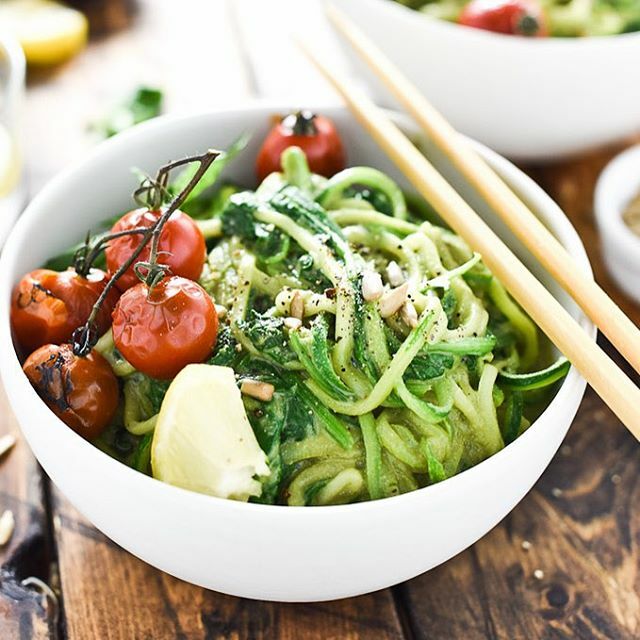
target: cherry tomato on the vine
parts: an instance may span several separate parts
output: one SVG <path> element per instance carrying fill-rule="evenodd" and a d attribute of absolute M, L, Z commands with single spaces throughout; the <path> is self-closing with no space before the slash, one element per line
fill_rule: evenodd
<path fill-rule="evenodd" d="M 471 0 L 464 8 L 459 19 L 459 23 L 471 27 L 509 35 L 519 35 L 533 37 L 542 37 L 549 35 L 543 10 L 537 0 Z"/>
<path fill-rule="evenodd" d="M 258 155 L 256 169 L 259 180 L 264 180 L 270 173 L 281 170 L 281 154 L 287 148 L 293 146 L 299 147 L 305 152 L 311 172 L 330 177 L 345 168 L 345 155 L 342 142 L 334 124 L 331 120 L 323 116 L 317 115 L 305 110 L 300 112 L 289 114 L 273 127 L 264 141 Z"/>
<path fill-rule="evenodd" d="M 34 351 L 24 363 L 23 369 L 34 388 L 52 411 L 72 429 L 90 441 L 100 435 L 114 416 L 118 406 L 119 393 L 118 382 L 108 362 L 95 349 L 86 356 L 76 356 L 70 344 L 57 345 L 47 344 Z"/>
<path fill-rule="evenodd" d="M 24 350 L 31 351 L 47 343 L 59 344 L 69 340 L 74 330 L 86 322 L 95 303 L 107 284 L 109 279 L 104 272 L 98 269 L 91 269 L 85 277 L 78 274 L 73 268 L 61 272 L 45 269 L 37 269 L 24 276 L 13 290 L 11 309 L 11 323 L 17 340 Z M 110 316 L 120 294 L 113 288 L 107 296 L 96 319 L 96 328 L 99 333 L 105 332 L 110 323 Z"/>
<path fill-rule="evenodd" d="M 211 353 L 217 340 L 218 318 L 214 303 L 205 290 L 193 281 L 173 275 L 162 280 L 150 290 L 146 284 L 140 283 L 126 291 L 122 296 L 113 313 L 113 335 L 116 348 L 136 369 L 154 378 L 168 379 L 173 377 L 188 364 L 203 362 Z"/>
<path fill-rule="evenodd" d="M 179 210 L 173 212 L 160 233 L 158 262 L 169 267 L 172 274 L 195 280 L 200 277 L 206 256 L 206 246 L 203 234 L 192 218 Z M 114 274 L 129 258 L 138 247 L 141 241 L 140 234 L 131 234 L 110 240 L 106 250 L 107 265 L 110 273 Z M 140 228 L 148 228 L 157 222 L 162 212 L 140 208 L 127 213 L 112 227 L 111 232 L 115 233 Z M 117 281 L 118 288 L 124 291 L 140 282 L 134 271 L 134 264 Z M 136 261 L 148 261 L 152 242 L 148 242 Z"/>

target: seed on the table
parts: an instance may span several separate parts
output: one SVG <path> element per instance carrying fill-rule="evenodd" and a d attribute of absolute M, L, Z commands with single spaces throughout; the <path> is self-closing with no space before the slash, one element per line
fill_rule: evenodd
<path fill-rule="evenodd" d="M 380 274 L 374 271 L 368 271 L 363 274 L 362 283 L 362 294 L 365 301 L 374 301 L 380 298 L 383 292 L 383 283 Z"/>
<path fill-rule="evenodd" d="M 611 482 L 616 485 L 620 483 L 621 479 L 621 476 L 618 474 L 613 474 L 611 477 Z"/>
<path fill-rule="evenodd" d="M 5 510 L 0 517 L 0 546 L 6 545 L 10 539 L 14 531 L 15 527 L 15 519 L 12 510 Z"/>
<path fill-rule="evenodd" d="M 523 540 L 521 544 L 521 548 L 525 551 L 526 551 L 530 550 L 532 545 L 531 544 L 528 540 Z"/>
<path fill-rule="evenodd" d="M 16 437 L 12 434 L 6 434 L 0 437 L 0 457 L 4 456 L 4 454 L 8 452 L 16 443 Z"/>
<path fill-rule="evenodd" d="M 379 309 L 380 315 L 384 318 L 390 317 L 398 311 L 399 311 L 403 304 L 405 303 L 408 290 L 408 283 L 404 283 L 404 284 L 385 293 L 379 300 Z"/>
<path fill-rule="evenodd" d="M 302 297 L 298 291 L 296 291 L 291 298 L 289 315 L 294 318 L 302 319 L 304 312 L 304 302 Z"/>
<path fill-rule="evenodd" d="M 270 401 L 273 397 L 275 389 L 272 384 L 252 379 L 246 379 L 242 381 L 240 390 L 244 394 L 262 401 Z"/>
<path fill-rule="evenodd" d="M 387 266 L 386 271 L 387 280 L 391 286 L 396 287 L 400 286 L 404 281 L 404 276 L 400 267 L 395 261 L 391 261 Z"/>
<path fill-rule="evenodd" d="M 553 497 L 558 498 L 562 496 L 562 489 L 555 487 L 551 489 L 551 492 Z"/>
<path fill-rule="evenodd" d="M 302 323 L 301 319 L 293 317 L 288 317 L 284 319 L 284 324 L 287 328 L 291 330 L 295 330 L 301 327 Z"/>
<path fill-rule="evenodd" d="M 536 580 L 541 580 L 544 578 L 544 574 L 543 570 L 539 569 L 536 569 L 533 574 L 534 578 L 538 579 Z"/>

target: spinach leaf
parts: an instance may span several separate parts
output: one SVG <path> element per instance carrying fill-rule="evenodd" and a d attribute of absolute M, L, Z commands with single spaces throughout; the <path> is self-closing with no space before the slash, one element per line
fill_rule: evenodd
<path fill-rule="evenodd" d="M 234 365 L 238 362 L 240 355 L 237 349 L 237 343 L 228 325 L 222 325 L 219 330 L 215 349 L 212 357 L 209 359 L 208 364 L 235 368 Z"/>
<path fill-rule="evenodd" d="M 455 314 L 458 301 L 455 293 L 452 289 L 448 289 L 443 296 L 441 300 L 442 306 L 445 313 L 448 319 L 448 328 L 454 328 L 456 319 Z"/>
<path fill-rule="evenodd" d="M 260 236 L 267 232 L 262 225 L 254 219 L 254 215 L 259 206 L 259 202 L 254 192 L 241 192 L 235 194 L 230 197 L 222 213 L 222 227 L 224 235 L 229 236 L 234 235 L 246 240 L 254 241 Z M 256 225 L 262 226 L 263 230 L 256 232 Z"/>
<path fill-rule="evenodd" d="M 352 261 L 351 250 L 339 226 L 331 220 L 324 209 L 304 192 L 292 185 L 286 185 L 270 197 L 269 204 L 274 210 L 290 218 L 309 231 L 322 237 L 331 250 L 346 262 Z"/>
<path fill-rule="evenodd" d="M 454 357 L 448 354 L 430 353 L 417 355 L 407 369 L 404 376 L 405 380 L 428 380 L 440 377 L 449 369 L 453 367 L 454 363 Z"/>
<path fill-rule="evenodd" d="M 382 192 L 365 185 L 355 184 L 345 190 L 343 194 L 343 198 L 350 198 L 365 201 L 371 204 L 377 211 L 385 214 L 391 216 L 393 215 L 393 208 L 388 196 Z"/>
<path fill-rule="evenodd" d="M 303 328 L 290 332 L 289 336 L 291 345 L 310 377 L 318 383 L 327 393 L 340 400 L 346 400 L 353 398 L 353 394 L 336 373 L 329 354 L 328 327 L 324 314 L 320 314 L 313 321 L 309 329 Z"/>
<path fill-rule="evenodd" d="M 261 449 L 266 453 L 271 474 L 262 479 L 262 493 L 254 502 L 273 504 L 277 501 L 282 477 L 282 463 L 280 448 L 282 432 L 287 421 L 290 403 L 288 393 L 284 392 L 276 392 L 270 402 L 266 403 L 258 402 L 250 398 L 243 397 L 246 412 Z"/>
<path fill-rule="evenodd" d="M 247 337 L 258 351 L 280 366 L 296 360 L 296 355 L 290 346 L 284 330 L 284 319 L 279 317 L 263 315 L 251 309 L 246 319 L 238 323 L 238 327 Z"/>
<path fill-rule="evenodd" d="M 94 129 L 100 132 L 104 137 L 109 138 L 137 124 L 155 117 L 159 115 L 162 109 L 163 93 L 160 89 L 140 85 L 129 99 L 119 106 L 103 121 L 95 125 Z"/>
<path fill-rule="evenodd" d="M 315 426 L 313 413 L 309 407 L 298 395 L 298 385 L 294 385 L 288 392 L 288 410 L 287 419 L 284 425 L 282 435 L 283 441 L 291 439 L 297 441 L 303 440 L 306 437 L 315 433 Z"/>
<path fill-rule="evenodd" d="M 150 474 L 151 446 L 153 438 L 153 431 L 144 435 L 140 440 L 133 456 L 132 463 L 133 468 L 145 474 Z"/>
<path fill-rule="evenodd" d="M 126 378 L 127 392 L 129 397 L 139 408 L 138 414 L 143 420 L 151 417 L 159 412 L 165 395 L 171 381 L 154 379 L 140 372 L 137 371 Z"/>

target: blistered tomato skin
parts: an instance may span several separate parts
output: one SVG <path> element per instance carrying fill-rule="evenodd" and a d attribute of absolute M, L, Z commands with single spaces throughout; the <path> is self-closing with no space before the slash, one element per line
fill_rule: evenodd
<path fill-rule="evenodd" d="M 160 235 L 158 262 L 169 267 L 172 274 L 195 280 L 201 275 L 206 255 L 206 246 L 204 237 L 198 226 L 190 216 L 178 210 L 174 212 L 166 223 Z M 111 240 L 106 250 L 107 267 L 110 273 L 114 274 L 130 257 L 140 244 L 141 238 L 139 234 L 132 234 Z M 152 211 L 142 208 L 127 213 L 112 227 L 111 232 L 115 233 L 140 228 L 147 228 L 153 225 L 161 215 L 161 211 Z M 118 287 L 123 291 L 132 287 L 140 282 L 132 265 L 117 282 Z M 151 244 L 150 241 L 140 254 L 136 262 L 144 262 L 149 260 Z"/>
<path fill-rule="evenodd" d="M 49 344 L 41 347 L 32 353 L 24 363 L 23 369 L 32 385 L 51 410 L 72 429 L 88 440 L 93 440 L 101 434 L 113 418 L 118 407 L 119 389 L 117 380 L 108 362 L 95 350 L 83 357 L 75 356 L 70 344 L 56 345 Z"/>
<path fill-rule="evenodd" d="M 69 341 L 74 330 L 84 324 L 90 315 L 93 306 L 108 283 L 108 275 L 98 269 L 91 269 L 86 277 L 80 276 L 72 269 L 61 272 L 45 269 L 38 269 L 25 275 L 14 289 L 12 297 L 11 312 L 11 323 L 16 338 L 21 347 L 28 353 L 48 343 L 59 344 Z M 117 289 L 111 289 L 97 317 L 96 328 L 99 333 L 105 332 L 110 323 L 110 316 L 119 296 Z"/>
<path fill-rule="evenodd" d="M 324 116 L 316 115 L 306 111 L 290 114 L 272 128 L 262 145 L 257 158 L 256 169 L 258 179 L 261 181 L 273 172 L 281 170 L 281 157 L 283 150 L 296 145 L 304 151 L 311 171 L 326 177 L 331 177 L 345 168 L 346 162 L 342 141 L 333 122 Z"/>
<path fill-rule="evenodd" d="M 542 8 L 536 0 L 471 0 L 464 8 L 459 19 L 459 23 L 467 26 L 508 35 L 518 35 L 530 37 L 544 37 L 548 35 L 546 20 Z"/>
<path fill-rule="evenodd" d="M 182 369 L 189 364 L 202 362 L 209 357 L 216 343 L 218 327 L 218 319 L 214 303 L 205 290 L 193 281 L 177 276 L 162 279 L 150 292 L 146 284 L 140 283 L 125 292 L 120 299 L 113 313 L 113 338 L 118 351 L 138 370 L 154 378 L 163 379 L 173 378 Z"/>

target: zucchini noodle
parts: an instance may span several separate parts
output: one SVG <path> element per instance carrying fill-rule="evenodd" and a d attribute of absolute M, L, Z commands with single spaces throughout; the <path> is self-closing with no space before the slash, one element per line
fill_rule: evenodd
<path fill-rule="evenodd" d="M 260 397 L 243 394 L 245 413 L 267 458 L 272 475 L 260 479 L 263 494 L 253 499 L 268 503 L 315 506 L 381 499 L 440 482 L 484 460 L 518 437 L 544 409 L 570 365 L 565 359 L 552 362 L 550 345 L 473 250 L 455 233 L 424 220 L 432 210 L 414 196 L 408 202 L 395 181 L 375 168 L 359 167 L 344 170 L 328 180 L 311 173 L 304 152 L 293 146 L 282 155 L 282 171 L 270 174 L 254 191 L 243 191 L 231 184 L 217 214 L 198 223 L 207 231 L 209 255 L 199 282 L 220 309 L 217 344 L 209 363 L 233 368 L 238 385 L 260 390 Z M 117 425 L 143 452 L 124 460 L 136 468 L 148 469 L 150 437 L 169 381 L 154 381 L 139 373 L 117 353 L 109 331 L 95 345 L 123 382 Z"/>

